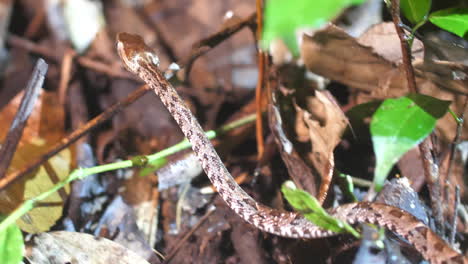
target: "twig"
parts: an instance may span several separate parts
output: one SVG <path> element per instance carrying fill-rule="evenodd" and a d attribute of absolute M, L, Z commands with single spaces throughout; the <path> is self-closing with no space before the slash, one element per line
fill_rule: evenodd
<path fill-rule="evenodd" d="M 46 12 L 44 7 L 39 7 L 34 16 L 29 24 L 26 28 L 26 30 L 24 34 L 27 38 L 33 38 L 38 33 L 39 29 L 43 24 L 45 19 Z"/>
<path fill-rule="evenodd" d="M 257 117 L 256 126 L 257 154 L 257 160 L 261 161 L 264 154 L 263 122 L 261 117 L 262 115 L 263 98 L 262 93 L 265 82 L 265 71 L 267 59 L 266 54 L 260 49 L 258 49 L 257 58 L 258 56 L 258 78 L 256 88 L 255 98 L 256 106 L 256 111 Z M 257 26 L 256 33 L 256 37 L 258 43 L 260 41 L 263 28 L 263 0 L 256 0 Z"/>
<path fill-rule="evenodd" d="M 443 220 L 442 211 L 440 203 L 440 185 L 438 181 L 439 175 L 439 169 L 437 164 L 435 164 L 434 159 L 429 146 L 429 138 L 425 138 L 419 146 L 426 181 L 428 184 L 430 192 L 431 203 L 434 214 L 437 230 L 441 230 Z M 399 37 L 402 53 L 402 60 L 407 79 L 409 92 L 418 93 L 419 91 L 416 85 L 416 81 L 411 60 L 411 51 L 407 41 L 407 37 L 403 29 L 403 24 L 400 15 L 400 0 L 391 0 L 391 13 L 398 37 Z"/>
<path fill-rule="evenodd" d="M 58 57 L 58 55 L 49 49 L 43 46 L 26 39 L 13 35 L 9 35 L 7 40 L 10 45 L 23 48 L 31 52 L 42 56 L 56 63 L 60 63 L 62 59 Z M 112 67 L 104 63 L 82 56 L 79 56 L 77 60 L 78 63 L 84 67 L 89 68 L 98 72 L 103 73 L 111 77 L 115 77 L 128 79 L 135 80 L 141 82 L 140 80 L 136 78 L 132 75 L 127 72 L 120 69 L 116 70 Z"/>
<path fill-rule="evenodd" d="M 109 65 L 96 60 L 94 60 L 84 56 L 81 56 L 77 58 L 77 62 L 82 66 L 95 71 L 98 72 L 108 75 L 109 77 L 120 78 L 128 79 L 141 83 L 141 81 L 133 76 L 122 70 L 120 67 L 116 69 L 113 65 Z"/>
<path fill-rule="evenodd" d="M 452 246 L 454 245 L 455 241 L 455 236 L 457 231 L 457 227 L 458 209 L 457 211 L 459 204 L 460 206 L 460 189 L 458 185 L 455 188 L 455 198 L 453 210 L 454 210 L 453 215 L 453 217 L 451 225 L 451 232 L 449 237 L 449 241 Z"/>
<path fill-rule="evenodd" d="M 457 119 L 457 125 L 456 134 L 454 138 L 453 142 L 451 145 L 450 152 L 449 163 L 447 171 L 447 176 L 446 174 L 447 179 L 450 179 L 453 164 L 454 164 L 455 153 L 457 145 L 460 143 L 460 138 L 462 134 L 463 131 L 463 127 L 464 123 L 465 113 L 468 109 L 468 96 L 465 96 L 465 100 L 462 112 L 458 118 Z"/>
<path fill-rule="evenodd" d="M 252 27 L 255 25 L 256 14 L 254 13 L 246 18 L 238 22 L 228 26 L 202 40 L 199 41 L 193 44 L 190 54 L 186 60 L 182 60 L 182 64 L 184 64 L 186 69 L 185 74 L 185 81 L 188 80 L 189 74 L 191 70 L 193 64 L 196 59 L 204 54 L 228 38 L 242 29 L 247 26 Z"/>
<path fill-rule="evenodd" d="M 0 150 L 0 181 L 2 181 L 13 157 L 16 148 L 22 135 L 24 127 L 25 127 L 28 119 L 33 109 L 40 92 L 48 67 L 47 63 L 42 59 L 38 59 L 29 81 L 25 90 L 19 107 L 11 125 L 3 145 Z"/>
<path fill-rule="evenodd" d="M 407 41 L 407 37 L 403 29 L 403 24 L 401 20 L 400 13 L 400 0 L 391 0 L 391 13 L 394 25 L 395 25 L 396 31 L 399 38 L 402 52 L 402 59 L 404 70 L 405 70 L 408 84 L 408 89 L 413 93 L 419 93 L 418 89 L 416 85 L 414 70 L 412 66 L 411 59 L 411 51 L 409 45 Z"/>
<path fill-rule="evenodd" d="M 107 120 L 124 108 L 134 102 L 142 96 L 149 90 L 145 84 L 130 94 L 125 100 L 116 103 L 107 109 L 107 110 L 91 120 L 81 127 L 62 139 L 47 150 L 46 153 L 41 156 L 37 159 L 33 161 L 26 167 L 18 171 L 12 173 L 1 179 L 0 180 L 0 190 L 2 190 L 14 182 L 33 171 L 43 163 L 53 156 L 73 143 L 81 137 Z"/>
<path fill-rule="evenodd" d="M 161 48 L 161 52 L 168 56 L 169 60 L 173 61 L 177 61 L 177 57 L 174 51 L 174 50 L 169 43 L 168 39 L 163 31 L 161 30 L 159 21 L 154 19 L 152 19 L 151 11 L 150 11 L 145 8 L 139 8 L 138 7 L 137 12 L 142 18 L 142 20 L 146 25 L 147 23 L 148 27 L 152 29 L 158 37 L 157 36 L 157 41 L 162 49 Z"/>
<path fill-rule="evenodd" d="M 60 54 L 57 54 L 45 47 L 37 44 L 31 41 L 21 37 L 10 34 L 7 39 L 8 44 L 12 46 L 19 47 L 42 56 L 55 62 L 59 62 L 60 60 L 61 59 L 57 56 Z"/>
<path fill-rule="evenodd" d="M 434 215 L 436 228 L 439 232 L 443 230 L 442 228 L 443 218 L 441 203 L 441 189 L 439 181 L 439 166 L 434 161 L 434 157 L 429 147 L 429 138 L 426 138 L 420 143 L 419 148 L 423 165 L 424 172 L 426 181 L 428 185 L 429 189 L 431 203 L 431 207 Z"/>
<path fill-rule="evenodd" d="M 208 218 L 215 210 L 215 206 L 208 208 L 208 210 L 205 214 L 191 230 L 187 232 L 181 240 L 177 242 L 175 246 L 170 250 L 163 263 L 169 263 L 178 251 L 192 235 Z"/>
<path fill-rule="evenodd" d="M 60 105 L 63 107 L 65 104 L 66 97 L 66 93 L 71 74 L 72 64 L 73 59 L 76 54 L 74 51 L 69 48 L 68 48 L 64 55 L 62 61 L 60 79 L 58 90 L 59 100 Z"/>

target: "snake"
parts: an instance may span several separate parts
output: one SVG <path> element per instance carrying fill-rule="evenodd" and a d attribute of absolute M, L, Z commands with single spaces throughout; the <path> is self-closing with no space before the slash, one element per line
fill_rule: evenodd
<path fill-rule="evenodd" d="M 180 128 L 187 139 L 192 145 L 192 149 L 198 158 L 207 176 L 225 203 L 240 217 L 255 227 L 265 232 L 283 237 L 305 239 L 315 239 L 333 236 L 335 233 L 317 226 L 298 213 L 275 209 L 271 208 L 256 201 L 239 186 L 227 169 L 197 120 L 159 68 L 159 58 L 153 50 L 145 44 L 144 40 L 138 35 L 126 33 L 118 33 L 116 39 L 117 52 L 121 58 L 126 69 L 141 78 L 160 99 Z M 387 229 L 399 235 L 405 239 L 420 253 L 423 258 L 432 263 L 468 263 L 468 259 L 454 249 L 427 226 L 411 214 L 399 208 L 384 204 L 371 202 L 358 202 L 340 205 L 329 211 L 331 216 L 353 225 L 366 223 L 373 224 Z"/>

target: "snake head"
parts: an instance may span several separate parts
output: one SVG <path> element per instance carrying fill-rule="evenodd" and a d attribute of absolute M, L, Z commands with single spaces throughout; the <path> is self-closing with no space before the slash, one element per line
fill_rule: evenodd
<path fill-rule="evenodd" d="M 118 33 L 116 38 L 117 44 L 117 50 L 119 55 L 122 59 L 126 68 L 130 71 L 137 74 L 142 64 L 151 63 L 155 65 L 155 66 L 159 66 L 159 59 L 152 49 L 145 44 L 141 36 L 127 33 Z"/>

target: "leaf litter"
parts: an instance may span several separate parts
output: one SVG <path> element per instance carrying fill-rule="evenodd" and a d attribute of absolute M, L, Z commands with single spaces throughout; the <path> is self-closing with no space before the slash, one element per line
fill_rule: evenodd
<path fill-rule="evenodd" d="M 69 45 L 60 31 L 60 20 L 53 20 L 54 11 L 47 9 L 45 17 L 36 16 L 41 6 L 20 4 L 12 11 L 16 20 L 18 12 L 24 12 L 29 35 L 22 35 L 23 29 L 20 24 L 11 26 L 12 37 L 5 37 L 10 46 L 12 61 L 0 87 L 1 125 L 6 128 L 6 111 L 13 113 L 19 103 L 7 105 L 23 85 L 31 66 L 29 59 L 38 55 L 52 61 L 44 89 L 55 91 L 65 70 L 71 76 L 65 88 L 66 102 L 60 106 L 58 92 L 47 92 L 47 98 L 41 99 L 43 109 L 34 112 L 24 134 L 26 138 L 39 137 L 42 145 L 29 147 L 30 142 L 20 142 L 14 167 L 25 166 L 32 158 L 46 150 L 43 145 L 50 145 L 137 89 L 142 84 L 123 70 L 114 50 L 113 35 L 121 30 L 139 33 L 161 56 L 163 69 L 172 62 L 188 62 L 193 45 L 240 21 L 244 21 L 239 32 L 224 38 L 218 37 L 216 45 L 203 47 L 194 50 L 204 55 L 194 61 L 189 73 L 180 71 L 177 89 L 207 130 L 215 128 L 228 121 L 253 112 L 252 91 L 256 82 L 256 43 L 248 21 L 254 8 L 252 1 L 211 1 L 152 3 L 136 8 L 117 1 L 104 5 L 106 24 L 82 55 L 76 55 L 69 70 L 61 68 L 61 61 Z M 64 253 L 63 258 L 86 256 L 102 261 L 122 254 L 142 263 L 158 263 L 164 260 L 150 249 L 156 249 L 172 263 L 248 263 L 304 263 L 311 259 L 348 263 L 343 245 L 356 249 L 351 242 L 344 243 L 332 237 L 327 245 L 309 246 L 315 241 L 290 241 L 262 233 L 242 221 L 215 195 L 200 194 L 200 190 L 209 185 L 197 166 L 177 167 L 190 155 L 188 151 L 169 158 L 167 167 L 146 177 L 139 177 L 141 168 L 125 169 L 99 174 L 73 184 L 70 190 L 51 196 L 51 200 L 30 212 L 22 221 L 27 222 L 20 228 L 29 233 L 43 232 L 34 238 L 36 244 L 30 248 L 37 263 L 43 263 L 38 253 L 49 254 Z M 281 115 L 269 113 L 271 131 L 265 132 L 270 153 L 264 162 L 257 162 L 252 127 L 240 128 L 216 140 L 216 144 L 231 173 L 243 179 L 243 187 L 261 201 L 279 208 L 287 207 L 278 187 L 290 177 L 300 186 L 312 193 L 316 193 L 327 209 L 335 199 L 347 200 L 331 180 L 334 167 L 357 177 L 369 175 L 373 168 L 373 153 L 355 149 L 354 135 L 361 137 L 360 128 L 370 124 L 362 117 L 355 121 L 342 113 L 358 103 L 404 95 L 406 91 L 405 79 L 399 67 L 401 56 L 391 24 L 377 24 L 361 38 L 354 39 L 335 27 L 328 27 L 303 40 L 301 58 L 307 69 L 341 84 L 344 95 L 331 88 L 332 94 L 317 89 L 318 85 L 306 77 L 303 69 L 299 79 L 287 74 L 280 77 L 270 76 L 269 85 L 277 88 L 278 97 L 275 106 Z M 36 173 L 39 182 L 17 184 L 22 189 L 10 188 L 7 195 L 8 205 L 1 204 L 0 208 L 13 210 L 12 200 L 19 202 L 36 195 L 26 196 L 25 190 L 46 188 L 57 181 L 50 172 L 65 178 L 76 165 L 87 167 L 156 152 L 180 141 L 181 135 L 175 123 L 153 95 L 146 95 L 107 122 L 49 161 L 49 169 L 41 167 Z M 454 112 L 459 114 L 464 105 L 459 94 L 466 94 L 466 64 L 441 60 L 430 63 L 416 59 L 417 81 L 426 94 L 445 100 L 451 100 Z M 454 122 L 447 117 L 437 123 L 437 132 L 442 142 L 449 142 L 454 136 Z M 415 41 L 415 58 L 423 58 L 419 53 L 426 44 Z M 400 168 L 403 175 L 417 179 L 421 177 Z M 356 185 L 355 194 L 362 199 L 365 190 Z M 47 245 L 60 246 L 56 251 L 47 251 L 42 247 Z M 402 197 L 400 203 L 413 203 L 414 195 L 410 198 Z M 233 19 L 224 18 L 228 9 L 234 14 Z M 191 181 L 185 195 L 181 186 Z M 106 238 L 94 239 L 85 232 Z M 352 158 L 359 161 L 347 167 Z M 38 211 L 39 218 L 32 217 L 34 210 Z M 278 67 L 274 71 L 285 72 L 284 68 Z M 348 130 L 343 139 L 341 135 L 344 129 Z M 105 239 L 116 240 L 121 246 Z M 403 187 L 394 187 L 402 193 Z M 352 169 L 361 164 L 360 170 Z"/>

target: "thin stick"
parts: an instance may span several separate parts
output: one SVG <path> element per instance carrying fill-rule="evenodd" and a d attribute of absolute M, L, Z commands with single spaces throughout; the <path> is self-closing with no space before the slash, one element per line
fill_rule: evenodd
<path fill-rule="evenodd" d="M 242 29 L 247 26 L 252 27 L 255 23 L 256 14 L 254 13 L 246 18 L 238 22 L 228 26 L 217 32 L 200 41 L 193 44 L 192 49 L 190 54 L 186 60 L 182 60 L 182 64 L 185 64 L 186 71 L 185 74 L 185 81 L 188 80 L 189 74 L 191 70 L 193 64 L 196 59 L 206 53 L 214 47 L 218 45 L 225 40 Z"/>
<path fill-rule="evenodd" d="M 457 145 L 460 143 L 460 138 L 463 132 L 463 128 L 464 124 L 465 114 L 468 109 L 468 96 L 465 96 L 465 100 L 462 112 L 459 118 L 457 118 L 457 125 L 456 134 L 454 138 L 453 142 L 451 145 L 450 151 L 449 164 L 446 177 L 448 178 L 446 179 L 450 179 L 453 164 L 454 164 L 455 153 Z"/>
<path fill-rule="evenodd" d="M 20 170 L 7 175 L 6 177 L 0 179 L 0 190 L 2 190 L 33 171 L 44 162 L 61 151 L 92 130 L 132 103 L 141 97 L 149 91 L 148 86 L 144 85 L 133 92 L 124 100 L 116 103 L 107 109 L 107 110 L 91 120 L 81 127 L 62 139 L 51 147 L 45 153 L 35 160 L 31 162 L 25 167 Z"/>
<path fill-rule="evenodd" d="M 412 66 L 411 59 L 411 51 L 408 44 L 406 35 L 403 29 L 403 24 L 401 20 L 400 13 L 400 0 L 392 0 L 391 5 L 391 13 L 394 25 L 395 25 L 396 31 L 399 38 L 402 52 L 402 56 L 403 66 L 406 73 L 408 88 L 412 93 L 419 93 L 418 89 L 416 85 L 414 70 Z"/>
<path fill-rule="evenodd" d="M 443 221 L 443 217 L 441 203 L 441 189 L 439 181 L 439 166 L 434 162 L 434 158 L 432 153 L 429 147 L 429 138 L 425 138 L 419 146 L 421 157 L 423 164 L 424 173 L 426 181 L 429 187 L 430 198 L 431 202 L 431 207 L 433 211 L 436 228 L 440 233 L 443 230 L 442 225 Z"/>
<path fill-rule="evenodd" d="M 429 138 L 425 138 L 419 146 L 426 181 L 428 184 L 430 192 L 431 203 L 434 214 L 437 230 L 441 230 L 443 220 L 442 211 L 440 204 L 440 185 L 438 181 L 439 177 L 439 169 L 437 164 L 435 164 L 429 145 Z M 403 67 L 405 71 L 407 79 L 408 90 L 413 93 L 418 93 L 419 91 L 416 85 L 416 81 L 414 71 L 411 60 L 411 51 L 407 41 L 407 37 L 403 29 L 403 24 L 400 15 L 400 0 L 391 0 L 391 13 L 398 37 L 399 37 L 402 53 Z"/>
<path fill-rule="evenodd" d="M 73 49 L 67 48 L 67 50 L 64 55 L 62 61 L 60 79 L 58 90 L 59 103 L 60 103 L 62 107 L 65 105 L 66 95 L 68 84 L 70 80 L 73 59 L 77 53 L 72 50 Z"/>
<path fill-rule="evenodd" d="M 264 53 L 261 49 L 258 49 L 257 58 L 258 56 L 258 78 L 256 88 L 255 98 L 256 106 L 256 111 L 257 117 L 256 126 L 257 154 L 257 160 L 261 161 L 264 154 L 264 142 L 263 133 L 262 110 L 262 105 L 263 100 L 262 93 L 265 82 L 265 71 L 266 57 Z M 256 0 L 257 26 L 256 37 L 258 42 L 260 41 L 263 29 L 263 5 L 262 0 Z"/>
<path fill-rule="evenodd" d="M 0 181 L 4 180 L 5 174 L 9 166 L 23 132 L 23 130 L 34 107 L 36 101 L 40 93 L 48 67 L 47 63 L 42 59 L 38 59 L 32 73 L 32 75 L 26 87 L 19 107 L 10 127 L 9 131 L 3 144 L 0 150 Z"/>
<path fill-rule="evenodd" d="M 32 38 L 36 36 L 40 28 L 43 24 L 45 19 L 46 12 L 44 7 L 39 7 L 34 16 L 29 24 L 26 28 L 26 30 L 24 34 L 26 38 Z"/>
<path fill-rule="evenodd" d="M 194 227 L 183 236 L 183 238 L 178 241 L 174 247 L 169 250 L 169 254 L 165 258 L 163 263 L 169 263 L 178 251 L 192 235 L 208 218 L 215 210 L 215 207 L 210 207 L 203 217 L 202 217 Z"/>
<path fill-rule="evenodd" d="M 9 35 L 7 41 L 10 45 L 22 48 L 28 51 L 42 56 L 56 63 L 60 63 L 62 59 L 55 53 L 49 49 L 43 46 L 21 37 L 13 35 Z M 77 58 L 77 62 L 84 67 L 94 70 L 97 72 L 103 73 L 111 77 L 126 78 L 124 79 L 138 80 L 139 83 L 141 81 L 127 72 L 120 69 L 114 69 L 108 65 L 104 63 L 81 56 Z"/>

